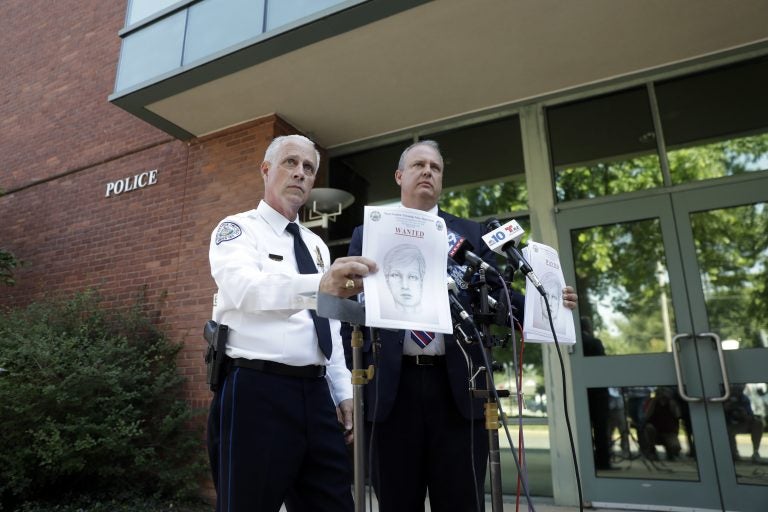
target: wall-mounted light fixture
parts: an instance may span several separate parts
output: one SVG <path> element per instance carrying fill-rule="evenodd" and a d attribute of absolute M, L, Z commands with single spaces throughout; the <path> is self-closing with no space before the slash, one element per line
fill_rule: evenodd
<path fill-rule="evenodd" d="M 318 227 L 327 228 L 329 220 L 334 221 L 336 216 L 353 203 L 355 199 L 353 195 L 345 191 L 332 188 L 314 188 L 310 193 L 305 208 L 307 215 L 307 219 L 301 223 L 308 228 Z"/>

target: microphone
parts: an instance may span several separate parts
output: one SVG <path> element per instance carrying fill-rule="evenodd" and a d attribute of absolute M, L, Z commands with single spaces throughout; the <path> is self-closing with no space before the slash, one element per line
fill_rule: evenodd
<path fill-rule="evenodd" d="M 489 232 L 482 237 L 485 242 L 491 250 L 499 254 L 505 255 L 514 267 L 522 272 L 534 285 L 543 296 L 546 293 L 540 281 L 529 264 L 517 248 L 519 241 L 525 232 L 516 221 L 512 220 L 502 226 L 497 218 L 490 218 L 486 223 Z"/>
<path fill-rule="evenodd" d="M 447 276 L 447 282 L 448 294 L 452 315 L 459 318 L 459 322 L 468 326 L 474 326 L 474 323 L 472 319 L 456 296 L 458 289 L 455 281 L 449 276 Z"/>
<path fill-rule="evenodd" d="M 449 244 L 448 253 L 448 257 L 460 265 L 466 265 L 481 269 L 484 271 L 499 275 L 498 271 L 479 257 L 472 251 L 474 248 L 470 242 L 464 237 L 448 229 L 448 240 Z"/>

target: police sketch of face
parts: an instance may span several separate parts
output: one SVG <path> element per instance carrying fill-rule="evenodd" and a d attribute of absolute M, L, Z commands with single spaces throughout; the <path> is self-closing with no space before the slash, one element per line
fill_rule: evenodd
<path fill-rule="evenodd" d="M 418 247 L 410 244 L 401 244 L 390 249 L 384 256 L 383 265 L 385 279 L 389 290 L 399 311 L 413 313 L 420 311 L 425 273 L 425 259 Z"/>

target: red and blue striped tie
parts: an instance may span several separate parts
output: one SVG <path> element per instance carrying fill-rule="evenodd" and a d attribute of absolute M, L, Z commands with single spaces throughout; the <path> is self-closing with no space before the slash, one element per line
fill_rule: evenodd
<path fill-rule="evenodd" d="M 411 339 L 418 345 L 422 348 L 426 348 L 426 347 L 435 337 L 435 333 L 426 331 L 411 331 Z"/>

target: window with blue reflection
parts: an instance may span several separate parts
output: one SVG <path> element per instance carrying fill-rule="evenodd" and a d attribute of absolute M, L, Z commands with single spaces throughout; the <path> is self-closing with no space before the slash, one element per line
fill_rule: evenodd
<path fill-rule="evenodd" d="M 120 91 L 162 74 L 173 70 L 181 65 L 185 23 L 186 19 L 186 11 L 181 11 L 130 34 L 122 40 L 121 56 L 115 90 Z"/>
<path fill-rule="evenodd" d="M 206 0 L 189 7 L 189 17 L 184 56 L 184 64 L 194 61 L 261 34 L 263 30 L 264 6 L 264 0 Z"/>
<path fill-rule="evenodd" d="M 178 2 L 180 0 L 129 0 L 129 4 L 126 19 L 126 26 L 130 25 L 155 14 L 172 5 Z"/>
<path fill-rule="evenodd" d="M 267 30 L 271 30 L 322 10 L 335 5 L 345 3 L 345 0 L 269 0 L 267 8 Z"/>

